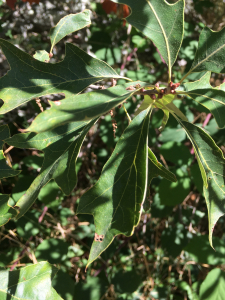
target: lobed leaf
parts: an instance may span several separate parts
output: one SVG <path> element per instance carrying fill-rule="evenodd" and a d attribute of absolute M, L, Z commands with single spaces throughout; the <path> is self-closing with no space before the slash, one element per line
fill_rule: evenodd
<path fill-rule="evenodd" d="M 152 109 L 148 108 L 135 117 L 123 133 L 118 142 L 112 155 L 105 165 L 100 178 L 94 186 L 80 198 L 77 214 L 93 214 L 96 228 L 95 239 L 92 245 L 90 255 L 88 261 L 87 266 L 97 258 L 112 242 L 115 236 L 122 233 L 127 236 L 132 235 L 136 226 L 138 225 L 142 209 L 143 201 L 145 200 L 147 188 L 148 144 L 148 133 L 150 114 Z"/>
<path fill-rule="evenodd" d="M 37 60 L 28 54 L 22 51 L 10 43 L 0 38 L 0 45 L 9 63 L 11 68 L 5 76 L 0 79 L 0 97 L 4 102 L 3 106 L 0 109 L 0 114 L 3 114 L 35 98 L 45 95 L 56 93 L 63 93 L 67 96 L 78 94 L 91 84 L 106 78 L 121 78 L 111 67 L 104 62 L 94 58 L 72 44 L 68 43 L 66 45 L 66 54 L 64 60 L 55 64 L 46 63 Z"/>
<path fill-rule="evenodd" d="M 52 53 L 53 47 L 62 39 L 67 35 L 71 33 L 79 30 L 91 24 L 90 15 L 91 11 L 87 9 L 82 12 L 75 14 L 70 14 L 61 19 L 51 30 L 50 32 L 51 48 L 50 53 Z"/>
<path fill-rule="evenodd" d="M 203 179 L 204 184 L 203 189 L 204 194 L 208 210 L 209 228 L 209 238 L 210 244 L 212 247 L 212 235 L 215 225 L 219 218 L 225 214 L 225 160 L 223 154 L 221 150 L 215 143 L 211 137 L 201 128 L 195 125 L 188 122 L 183 121 L 179 121 L 179 122 L 186 132 L 193 145 L 200 169 Z"/>
<path fill-rule="evenodd" d="M 206 26 L 202 31 L 199 38 L 199 42 L 197 51 L 195 55 L 194 61 L 190 69 L 186 75 L 182 78 L 181 82 L 190 74 L 194 72 L 210 71 L 217 73 L 225 73 L 225 65 L 224 61 L 225 51 L 225 28 L 217 32 L 213 31 Z"/>
<path fill-rule="evenodd" d="M 58 270 L 56 267 L 51 265 L 47 262 L 41 262 L 36 264 L 22 268 L 18 270 L 14 271 L 0 270 L 0 296 L 1 300 L 15 299 L 20 300 L 63 300 L 52 287 L 52 279 L 56 274 Z"/>
<path fill-rule="evenodd" d="M 41 113 L 36 117 L 31 125 L 27 130 L 29 131 L 40 132 L 46 131 L 70 122 L 77 121 L 84 121 L 92 119 L 104 114 L 110 111 L 111 109 L 125 101 L 135 92 L 139 90 L 142 87 L 146 86 L 148 84 L 139 81 L 120 85 L 103 90 L 99 90 L 75 96 L 68 97 L 65 101 L 50 101 L 51 109 L 45 111 Z M 141 87 L 133 90 L 129 90 L 130 85 L 134 86 L 137 84 Z"/>
<path fill-rule="evenodd" d="M 16 204 L 19 208 L 20 212 L 16 218 L 20 218 L 29 209 L 36 199 L 42 187 L 46 185 L 51 179 L 54 179 L 58 185 L 66 195 L 70 194 L 76 185 L 77 181 L 76 168 L 76 162 L 80 149 L 80 148 L 87 133 L 96 121 L 96 119 L 91 121 L 70 123 L 70 124 L 59 127 L 53 131 L 38 134 L 32 133 L 19 134 L 15 135 L 11 138 L 6 140 L 7 144 L 20 148 L 35 148 L 44 152 L 45 156 L 42 168 L 40 174 L 35 179 L 24 195 L 20 198 Z"/>
<path fill-rule="evenodd" d="M 217 123 L 220 128 L 221 128 L 225 127 L 225 117 L 224 119 L 225 111 L 225 84 L 223 84 L 218 88 L 219 87 L 213 88 L 210 84 L 210 72 L 207 72 L 206 74 L 197 81 L 189 83 L 184 83 L 185 91 L 187 92 L 183 93 L 187 95 L 197 102 L 209 109 L 214 116 Z"/>
<path fill-rule="evenodd" d="M 183 39 L 184 25 L 184 0 L 180 0 L 173 4 L 169 4 L 169 3 L 163 0 L 113 0 L 113 2 L 127 4 L 131 9 L 131 13 L 126 19 L 131 25 L 135 27 L 139 30 L 145 35 L 152 40 L 160 52 L 162 56 L 167 64 L 169 68 L 169 72 L 171 72 L 171 68 L 175 61 L 181 45 Z"/>

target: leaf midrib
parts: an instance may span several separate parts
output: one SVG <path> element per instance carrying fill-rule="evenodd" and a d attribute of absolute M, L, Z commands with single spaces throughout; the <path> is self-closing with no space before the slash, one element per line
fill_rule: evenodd
<path fill-rule="evenodd" d="M 170 49 L 167 37 L 162 24 L 157 14 L 149 0 L 147 0 L 147 2 L 154 14 L 161 28 L 165 41 L 167 50 L 168 62 L 168 67 L 170 73 L 171 67 L 171 62 L 170 51 L 169 51 Z"/>
<path fill-rule="evenodd" d="M 199 62 L 195 67 L 188 72 L 189 73 L 194 71 L 192 70 L 194 70 L 200 65 L 206 61 L 212 56 L 223 48 L 225 47 L 225 44 L 224 44 L 218 48 L 209 55 L 204 59 Z"/>

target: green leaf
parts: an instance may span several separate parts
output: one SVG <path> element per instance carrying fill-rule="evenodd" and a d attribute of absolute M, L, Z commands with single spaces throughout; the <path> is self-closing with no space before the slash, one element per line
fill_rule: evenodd
<path fill-rule="evenodd" d="M 132 87 L 139 83 L 140 87 L 133 90 L 127 90 L 131 85 L 131 83 L 116 86 L 108 89 L 95 91 L 75 96 L 68 97 L 66 100 L 54 102 L 55 101 L 50 102 L 51 104 L 51 109 L 46 110 L 38 115 L 33 122 L 29 128 L 26 129 L 29 131 L 40 132 L 50 130 L 58 126 L 65 124 L 69 122 L 78 121 L 84 121 L 92 119 L 97 117 L 108 112 L 113 108 L 117 106 L 128 99 L 131 95 L 142 87 L 143 87 L 149 84 L 137 81 L 138 82 L 132 82 Z"/>
<path fill-rule="evenodd" d="M 82 12 L 75 14 L 70 14 L 61 19 L 51 30 L 50 33 L 50 38 L 52 46 L 51 47 L 50 53 L 52 53 L 53 47 L 62 39 L 67 35 L 71 33 L 81 29 L 91 24 L 90 15 L 91 11 L 86 9 Z"/>
<path fill-rule="evenodd" d="M 87 275 L 86 281 L 84 282 L 81 281 L 75 285 L 74 296 L 74 300 L 78 300 L 82 299 L 89 300 L 94 300 L 101 299 L 102 296 L 107 292 L 109 285 L 108 279 L 104 275 L 102 271 L 97 277 Z"/>
<path fill-rule="evenodd" d="M 171 172 L 164 167 L 157 159 L 152 151 L 148 147 L 148 157 L 149 161 L 148 172 L 148 176 L 149 184 L 154 177 L 160 176 L 170 181 L 175 182 L 177 181 L 176 176 Z"/>
<path fill-rule="evenodd" d="M 3 151 L 4 150 L 0 150 L 0 179 L 17 176 L 20 172 L 11 168 L 6 162 L 6 158 Z M 4 141 L 3 140 L 10 137 L 10 134 L 8 125 L 4 125 L 0 126 L 0 149 L 4 149 L 3 148 Z"/>
<path fill-rule="evenodd" d="M 207 276 L 201 285 L 200 290 L 200 300 L 219 300 L 224 298 L 225 290 L 225 272 L 224 272 L 218 268 L 215 268 L 209 272 Z"/>
<path fill-rule="evenodd" d="M 10 65 L 11 69 L 5 76 L 0 79 L 0 97 L 4 102 L 4 103 L 0 110 L 0 114 L 3 114 L 35 98 L 45 95 L 56 93 L 64 93 L 66 97 L 79 93 L 91 84 L 106 78 L 122 78 L 113 69 L 104 62 L 94 58 L 72 44 L 68 43 L 66 45 L 66 55 L 63 61 L 55 64 L 40 62 L 28 54 L 22 51 L 10 43 L 0 38 L 0 45 Z"/>
<path fill-rule="evenodd" d="M 207 72 L 200 80 L 190 83 L 188 83 L 184 84 L 186 93 L 185 94 L 187 95 L 211 111 L 211 112 L 214 116 L 219 127 L 221 128 L 225 127 L 225 117 L 224 119 L 225 111 L 225 84 L 222 84 L 220 87 L 214 88 L 210 85 L 210 72 Z"/>
<path fill-rule="evenodd" d="M 80 148 L 87 133 L 97 120 L 95 120 L 84 122 L 75 122 L 59 127 L 53 131 L 39 134 L 30 133 L 14 135 L 11 139 L 7 139 L 6 142 L 10 145 L 20 148 L 35 148 L 44 152 L 45 156 L 43 165 L 41 171 L 24 195 L 20 198 L 16 204 L 20 209 L 19 218 L 29 209 L 36 199 L 42 187 L 46 185 L 51 179 L 54 179 L 58 185 L 66 195 L 70 194 L 76 185 L 77 181 L 76 168 L 76 162 L 80 149 Z"/>
<path fill-rule="evenodd" d="M 224 215 L 225 211 L 225 160 L 223 154 L 221 150 L 215 143 L 211 137 L 201 128 L 188 122 L 180 122 L 180 123 L 186 132 L 193 145 L 203 179 L 204 185 L 203 190 L 208 210 L 209 226 L 209 239 L 211 247 L 212 245 L 212 234 L 216 223 L 220 217 Z"/>
<path fill-rule="evenodd" d="M 11 219 L 13 218 L 17 215 L 17 211 L 11 207 L 8 203 L 9 199 L 9 195 L 4 195 L 0 194 L 0 226 L 4 225 L 5 224 Z"/>
<path fill-rule="evenodd" d="M 51 283 L 53 278 L 57 274 L 58 269 L 47 262 L 40 262 L 40 263 L 25 267 L 15 271 L 0 271 L 0 296 L 1 300 L 13 299 L 20 300 L 63 300 L 56 292 L 52 287 Z"/>
<path fill-rule="evenodd" d="M 225 245 L 224 241 L 217 237 L 214 237 L 214 246 L 215 250 L 213 250 L 210 246 L 208 242 L 208 236 L 206 235 L 202 235 L 200 236 L 194 236 L 192 240 L 190 242 L 183 250 L 189 254 L 189 258 L 190 260 L 194 260 L 197 264 L 219 265 L 224 263 Z"/>
<path fill-rule="evenodd" d="M 38 60 L 42 62 L 48 62 L 49 60 L 49 53 L 47 51 L 43 50 L 37 50 L 33 56 L 36 60 Z"/>
<path fill-rule="evenodd" d="M 180 82 L 182 82 L 190 73 L 194 72 L 211 71 L 217 73 L 225 73 L 225 65 L 224 61 L 225 51 L 225 28 L 218 32 L 213 31 L 206 26 L 202 31 L 199 38 L 198 50 L 197 50 L 194 61 L 188 73 L 184 76 Z"/>
<path fill-rule="evenodd" d="M 127 293 L 134 293 L 138 288 L 141 285 L 142 281 L 140 275 L 137 274 L 135 270 L 132 270 L 125 272 L 122 270 L 120 270 L 120 271 L 116 273 L 114 277 L 112 279 L 112 283 L 114 286 L 115 292 L 122 294 Z"/>
<path fill-rule="evenodd" d="M 148 131 L 151 109 L 149 108 L 142 112 L 133 119 L 120 138 L 112 155 L 105 165 L 99 180 L 93 187 L 80 198 L 77 214 L 93 214 L 96 228 L 95 241 L 93 242 L 87 266 L 97 258 L 112 242 L 115 236 L 122 233 L 127 236 L 132 235 L 136 226 L 138 225 L 142 208 L 143 202 L 146 196 L 147 186 L 148 145 Z"/>
<path fill-rule="evenodd" d="M 131 25 L 135 27 L 139 30 L 145 35 L 150 38 L 159 50 L 162 56 L 167 64 L 169 68 L 169 73 L 171 72 L 171 68 L 175 61 L 181 45 L 183 37 L 184 25 L 184 1 L 180 0 L 173 4 L 169 4 L 169 3 L 163 0 L 113 0 L 113 2 L 119 3 L 123 3 L 129 5 L 131 9 L 131 14 L 126 19 Z"/>

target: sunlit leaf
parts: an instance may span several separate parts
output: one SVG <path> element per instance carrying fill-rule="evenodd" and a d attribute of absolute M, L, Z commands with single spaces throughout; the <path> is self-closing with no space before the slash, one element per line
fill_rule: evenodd
<path fill-rule="evenodd" d="M 34 98 L 49 94 L 58 93 L 63 93 L 67 96 L 77 94 L 93 83 L 106 78 L 121 78 L 111 67 L 104 62 L 94 58 L 74 45 L 69 43 L 66 44 L 66 55 L 63 61 L 55 64 L 42 62 L 37 60 L 28 54 L 22 51 L 6 40 L 0 39 L 0 45 L 9 63 L 11 68 L 5 76 L 0 79 L 0 97 L 4 102 L 3 106 L 0 109 L 0 114 L 3 114 L 29 101 Z"/>
<path fill-rule="evenodd" d="M 43 50 L 37 50 L 33 56 L 36 60 L 38 60 L 42 62 L 48 62 L 49 60 L 49 53 L 47 51 Z"/>
<path fill-rule="evenodd" d="M 190 69 L 186 75 L 182 78 L 181 83 L 190 73 L 194 72 L 211 71 L 217 73 L 225 73 L 225 64 L 224 60 L 225 52 L 225 28 L 217 32 L 213 31 L 206 26 L 202 31 L 199 38 L 198 50 L 197 50 L 194 61 Z"/>
<path fill-rule="evenodd" d="M 40 262 L 40 263 L 25 267 L 15 271 L 0 270 L 0 296 L 1 300 L 15 299 L 20 300 L 63 300 L 56 292 L 53 288 L 51 283 L 53 278 L 57 274 L 58 269 L 47 262 Z"/>
<path fill-rule="evenodd" d="M 201 128 L 188 122 L 183 121 L 179 121 L 179 122 L 186 132 L 193 145 L 200 169 L 203 179 L 204 184 L 203 189 L 204 194 L 208 210 L 209 228 L 209 240 L 212 247 L 212 234 L 215 226 L 219 218 L 225 214 L 225 160 L 223 154 L 221 150 L 215 143 L 211 137 Z"/>
<path fill-rule="evenodd" d="M 6 140 L 7 144 L 20 148 L 35 148 L 44 152 L 45 156 L 43 165 L 40 174 L 35 179 L 24 195 L 20 198 L 16 204 L 20 208 L 20 212 L 18 218 L 22 216 L 30 207 L 36 199 L 42 187 L 46 185 L 51 179 L 54 179 L 63 192 L 68 195 L 70 194 L 76 185 L 77 181 L 76 168 L 76 162 L 80 149 L 80 148 L 87 133 L 96 121 L 96 119 L 91 121 L 70 123 L 70 124 L 59 127 L 53 131 L 38 134 L 32 133 L 28 133 L 15 135 L 11 138 Z"/>
<path fill-rule="evenodd" d="M 221 128 L 225 127 L 225 117 L 224 119 L 225 111 L 225 84 L 223 84 L 219 87 L 213 88 L 210 84 L 210 72 L 207 72 L 200 80 L 193 82 L 184 84 L 186 93 L 184 93 L 193 99 L 197 102 L 209 109 L 214 116 L 219 127 Z"/>
<path fill-rule="evenodd" d="M 17 211 L 11 207 L 8 203 L 9 199 L 9 195 L 4 195 L 0 194 L 0 226 L 1 226 L 8 222 L 9 220 L 17 215 Z"/>
<path fill-rule="evenodd" d="M 90 15 L 90 10 L 83 10 L 85 11 L 75 14 L 70 14 L 61 19 L 51 30 L 50 33 L 51 44 L 52 44 L 50 52 L 51 53 L 54 46 L 62 39 L 67 35 L 71 33 L 81 29 L 91 24 Z"/>
<path fill-rule="evenodd" d="M 110 111 L 111 109 L 125 101 L 128 98 L 135 92 L 148 84 L 141 82 L 137 81 L 137 82 L 128 83 L 123 85 L 119 85 L 108 89 L 100 90 L 69 97 L 64 101 L 51 102 L 51 109 L 46 110 L 38 115 L 35 119 L 31 125 L 27 130 L 29 131 L 40 132 L 50 130 L 58 126 L 74 121 L 84 121 L 92 119 L 104 114 Z M 141 86 L 136 89 L 132 90 L 126 89 L 131 86 L 135 86 L 137 84 Z"/>
<path fill-rule="evenodd" d="M 131 13 L 126 19 L 131 25 L 135 27 L 139 30 L 145 35 L 152 40 L 160 52 L 162 56 L 167 64 L 169 68 L 169 73 L 171 70 L 171 68 L 175 61 L 182 42 L 183 37 L 184 19 L 183 15 L 184 13 L 184 1 L 180 0 L 173 4 L 169 4 L 169 3 L 163 0 L 113 0 L 113 2 L 127 4 L 131 9 Z"/>
<path fill-rule="evenodd" d="M 81 197 L 77 211 L 78 214 L 93 214 L 96 228 L 95 241 L 93 242 L 87 266 L 97 258 L 112 242 L 115 236 L 122 233 L 127 236 L 132 235 L 136 226 L 138 225 L 142 208 L 143 201 L 145 200 L 147 188 L 148 144 L 148 133 L 149 121 L 151 108 L 145 110 L 133 119 L 120 138 L 112 155 L 104 167 L 99 180 L 92 188 Z"/>
<path fill-rule="evenodd" d="M 200 300 L 218 300 L 223 299 L 225 292 L 225 272 L 218 268 L 215 268 L 209 272 L 207 276 L 201 285 L 199 294 L 200 296 Z"/>

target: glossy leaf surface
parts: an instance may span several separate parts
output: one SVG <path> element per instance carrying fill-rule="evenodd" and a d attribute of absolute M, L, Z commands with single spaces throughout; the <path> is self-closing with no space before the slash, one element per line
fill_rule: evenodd
<path fill-rule="evenodd" d="M 203 179 L 204 185 L 203 189 L 206 202 L 208 210 L 209 226 L 209 240 L 212 247 L 212 236 L 213 230 L 219 218 L 225 214 L 225 160 L 223 154 L 221 150 L 215 143 L 211 137 L 201 128 L 188 122 L 180 122 L 180 123 L 186 132 L 193 145 Z"/>
<path fill-rule="evenodd" d="M 35 148 L 44 152 L 45 156 L 44 162 L 40 174 L 35 179 L 29 188 L 16 204 L 20 208 L 20 212 L 18 218 L 22 216 L 30 207 L 36 199 L 42 187 L 46 185 L 51 179 L 54 179 L 63 192 L 67 195 L 71 193 L 77 182 L 76 167 L 76 162 L 83 140 L 90 129 L 97 120 L 93 120 L 90 122 L 77 122 L 62 126 L 51 132 L 37 134 L 33 133 L 29 133 L 14 135 L 11 139 L 7 139 L 6 142 L 10 145 L 20 148 Z"/>
<path fill-rule="evenodd" d="M 51 282 L 53 278 L 57 273 L 58 269 L 47 262 L 40 262 L 40 263 L 25 267 L 15 271 L 0 270 L 0 299 L 3 300 L 13 299 L 22 300 L 63 300 L 56 292 L 52 287 Z"/>
<path fill-rule="evenodd" d="M 225 73 L 225 65 L 224 61 L 225 51 L 225 28 L 218 32 L 213 31 L 206 26 L 202 31 L 199 38 L 198 50 L 197 50 L 194 61 L 190 70 L 185 77 L 191 73 L 194 72 L 211 71 L 217 73 Z"/>
<path fill-rule="evenodd" d="M 72 121 L 84 121 L 92 119 L 97 117 L 108 112 L 113 108 L 117 106 L 123 102 L 128 98 L 136 91 L 148 84 L 137 81 L 137 82 L 128 83 L 123 85 L 120 85 L 103 90 L 94 91 L 80 95 L 68 97 L 65 101 L 61 101 L 51 102 L 51 109 L 46 110 L 38 115 L 35 119 L 31 125 L 27 130 L 29 131 L 40 132 L 50 130 L 56 127 Z M 140 88 L 132 90 L 127 90 L 131 85 L 134 86 L 138 83 L 140 86 Z"/>
<path fill-rule="evenodd" d="M 122 233 L 127 236 L 132 235 L 136 226 L 138 225 L 142 209 L 142 205 L 146 195 L 147 188 L 148 144 L 148 133 L 149 121 L 151 109 L 150 108 L 143 111 L 136 117 L 132 121 L 120 138 L 112 155 L 104 167 L 100 178 L 94 186 L 80 198 L 77 214 L 93 214 L 96 228 L 95 241 L 93 242 L 87 266 L 97 258 L 112 242 L 115 236 Z"/>
<path fill-rule="evenodd" d="M 213 88 L 210 84 L 210 72 L 207 72 L 200 80 L 193 82 L 184 84 L 187 95 L 193 99 L 197 102 L 204 106 L 211 111 L 215 118 L 219 127 L 221 128 L 225 127 L 225 117 L 224 119 L 225 113 L 225 84 L 223 84 L 218 88 L 219 87 Z"/>
<path fill-rule="evenodd" d="M 17 215 L 17 211 L 11 207 L 8 203 L 9 199 L 9 195 L 4 195 L 0 194 L 0 226 L 1 226 L 7 223 L 9 220 Z"/>
<path fill-rule="evenodd" d="M 131 14 L 126 19 L 131 25 L 135 27 L 139 30 L 145 35 L 152 40 L 156 47 L 157 47 L 168 66 L 170 70 L 175 61 L 183 39 L 184 17 L 183 18 L 184 10 L 184 1 L 180 0 L 173 4 L 169 4 L 169 3 L 163 0 L 113 0 L 113 2 L 122 3 L 127 4 L 131 9 Z"/>
<path fill-rule="evenodd" d="M 67 35 L 73 32 L 81 29 L 91 24 L 90 15 L 90 10 L 83 10 L 85 11 L 75 14 L 70 14 L 61 19 L 51 30 L 50 33 L 50 38 L 52 46 L 51 47 L 50 53 L 52 53 L 52 50 L 55 45 L 62 39 Z"/>
<path fill-rule="evenodd" d="M 5 76 L 0 79 L 0 97 L 4 102 L 3 106 L 0 109 L 0 114 L 3 114 L 29 101 L 34 98 L 49 94 L 58 93 L 63 93 L 67 96 L 77 94 L 91 84 L 106 78 L 120 78 L 120 76 L 108 65 L 102 61 L 94 58 L 72 44 L 66 43 L 66 55 L 63 61 L 55 64 L 42 62 L 37 60 L 28 54 L 22 51 L 7 41 L 0 39 L 0 45 L 9 63 L 11 68 Z"/>

